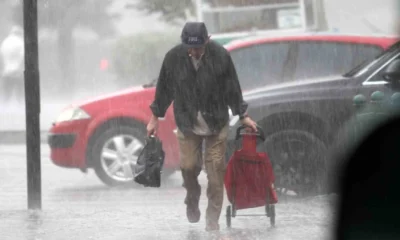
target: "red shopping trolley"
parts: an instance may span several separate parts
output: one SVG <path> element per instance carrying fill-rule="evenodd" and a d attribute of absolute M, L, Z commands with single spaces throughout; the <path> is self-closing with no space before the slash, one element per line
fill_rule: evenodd
<path fill-rule="evenodd" d="M 228 162 L 224 182 L 228 199 L 231 204 L 226 208 L 226 218 L 227 226 L 231 228 L 231 219 L 237 216 L 265 216 L 269 217 L 271 226 L 275 226 L 275 205 L 278 201 L 277 195 L 274 189 L 274 185 L 275 177 L 273 171 L 272 165 L 270 160 L 265 152 L 257 152 L 256 146 L 259 140 L 265 141 L 264 131 L 258 127 L 258 132 L 250 131 L 244 126 L 237 128 L 236 141 L 242 138 L 242 148 L 235 151 Z M 251 215 L 236 215 L 237 210 L 261 207 L 265 206 L 265 214 Z"/>

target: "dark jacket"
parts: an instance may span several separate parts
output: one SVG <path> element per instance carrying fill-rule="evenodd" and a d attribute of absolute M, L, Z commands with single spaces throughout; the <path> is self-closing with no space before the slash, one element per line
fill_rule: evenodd
<path fill-rule="evenodd" d="M 217 133 L 227 124 L 229 120 L 228 107 L 230 107 L 233 115 L 243 116 L 247 109 L 247 103 L 243 101 L 242 93 L 235 68 L 229 53 L 224 47 L 213 41 L 210 41 L 206 48 L 201 64 L 197 72 L 196 71 L 189 56 L 186 48 L 180 44 L 168 51 L 163 61 L 156 88 L 155 100 L 150 107 L 154 115 L 163 118 L 172 101 L 174 102 L 174 113 L 177 126 L 184 134 L 192 130 L 197 121 L 197 112 L 200 111 L 212 132 Z"/>

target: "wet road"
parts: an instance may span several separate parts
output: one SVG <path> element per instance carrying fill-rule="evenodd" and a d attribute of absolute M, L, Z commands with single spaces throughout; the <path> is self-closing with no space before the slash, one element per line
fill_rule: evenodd
<path fill-rule="evenodd" d="M 0 239 L 14 240 L 25 239 L 31 240 L 96 239 L 144 239 L 152 240 L 169 239 L 173 240 L 184 239 L 192 240 L 205 239 L 257 239 L 284 240 L 299 239 L 316 240 L 329 239 L 332 222 L 334 196 L 325 196 L 297 201 L 280 199 L 276 207 L 276 228 L 269 228 L 269 219 L 265 217 L 239 217 L 232 219 L 232 229 L 226 229 L 224 210 L 220 220 L 221 231 L 217 233 L 206 233 L 205 228 L 204 213 L 200 222 L 195 224 L 190 224 L 186 221 L 185 208 L 183 201 L 185 192 L 181 185 L 181 179 L 179 173 L 172 176 L 170 180 L 159 189 L 145 188 L 138 186 L 127 188 L 108 188 L 99 181 L 93 171 L 83 174 L 79 170 L 58 168 L 49 159 L 49 150 L 46 145 L 42 145 L 42 179 L 43 211 L 27 211 L 25 145 L 0 146 Z M 202 187 L 201 209 L 203 214 L 207 203 L 206 194 L 206 177 L 202 174 L 200 179 Z M 238 213 L 263 213 L 263 208 L 238 211 Z M 225 206 L 229 203 L 225 200 Z"/>

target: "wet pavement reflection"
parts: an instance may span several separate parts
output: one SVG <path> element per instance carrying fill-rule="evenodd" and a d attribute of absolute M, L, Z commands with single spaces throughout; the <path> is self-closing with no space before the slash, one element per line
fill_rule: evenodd
<path fill-rule="evenodd" d="M 26 211 L 26 172 L 24 152 L 24 146 L 9 146 L 5 148 L 0 146 L 0 154 L 6 157 L 0 163 L 0 239 L 20 240 L 106 239 L 147 239 L 152 240 L 169 239 L 174 240 L 183 239 L 187 240 L 208 239 L 221 240 L 225 239 L 246 240 L 270 239 L 274 240 L 294 239 L 321 240 L 329 238 L 333 213 L 332 208 L 335 202 L 335 196 L 324 196 L 296 201 L 282 199 L 276 206 L 277 215 L 275 228 L 270 228 L 268 217 L 237 217 L 232 219 L 232 229 L 227 229 L 225 219 L 225 207 L 229 204 L 226 199 L 220 220 L 221 231 L 217 232 L 206 232 L 204 216 L 207 204 L 206 191 L 206 175 L 200 174 L 200 182 L 204 190 L 200 202 L 202 216 L 199 223 L 191 224 L 187 222 L 183 201 L 185 193 L 181 185 L 180 173 L 174 174 L 168 182 L 164 182 L 161 188 L 146 188 L 139 186 L 112 188 L 103 185 L 91 171 L 86 175 L 77 170 L 65 169 L 54 166 L 48 158 L 48 147 L 43 146 L 42 172 L 43 206 L 43 211 Z M 242 210 L 242 214 L 261 214 L 265 211 L 262 207 L 254 209 Z"/>

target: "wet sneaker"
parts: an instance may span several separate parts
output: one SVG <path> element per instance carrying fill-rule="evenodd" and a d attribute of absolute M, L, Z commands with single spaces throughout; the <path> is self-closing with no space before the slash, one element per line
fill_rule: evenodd
<path fill-rule="evenodd" d="M 199 208 L 193 208 L 187 207 L 187 212 L 186 210 L 187 216 L 187 218 L 190 223 L 195 223 L 199 222 L 201 213 L 200 212 Z"/>
<path fill-rule="evenodd" d="M 199 222 L 201 213 L 199 209 L 198 203 L 198 199 L 197 201 L 193 200 L 194 201 L 189 201 L 185 200 L 185 204 L 187 205 L 186 212 L 188 221 L 191 223 L 195 223 Z"/>

